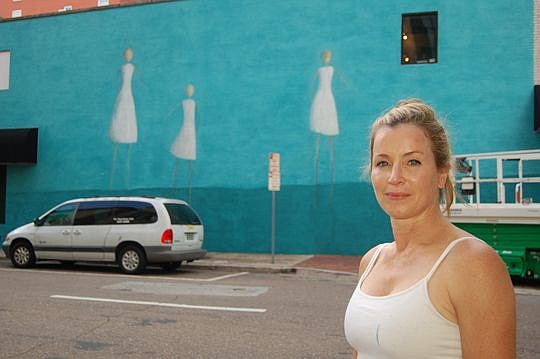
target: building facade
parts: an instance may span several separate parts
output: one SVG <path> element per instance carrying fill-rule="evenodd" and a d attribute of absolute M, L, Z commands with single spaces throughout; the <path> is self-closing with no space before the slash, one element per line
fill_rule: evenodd
<path fill-rule="evenodd" d="M 362 168 L 368 161 L 368 127 L 379 114 L 403 98 L 418 97 L 433 105 L 450 129 L 454 154 L 540 148 L 540 134 L 534 131 L 535 6 L 533 1 L 482 0 L 364 1 L 296 0 L 292 1 L 192 0 L 159 3 L 58 16 L 0 22 L 0 121 L 0 130 L 38 128 L 37 163 L 4 164 L 3 222 L 0 226 L 1 236 L 63 200 L 81 196 L 139 194 L 189 199 L 206 224 L 206 249 L 213 251 L 268 252 L 271 247 L 271 195 L 268 189 L 269 153 L 280 153 L 281 190 L 276 193 L 276 252 L 281 253 L 315 253 L 362 254 L 375 244 L 391 240 L 389 220 L 379 208 Z M 314 120 L 314 111 L 328 103 L 316 98 L 322 89 L 333 96 L 336 112 L 327 123 Z M 414 47 L 405 42 L 415 38 Z"/>
<path fill-rule="evenodd" d="M 117 6 L 143 2 L 139 0 L 49 0 L 45 1 L 41 0 L 0 0 L 0 19 L 4 19 L 42 15 L 47 14 L 61 13 L 69 11 L 76 11 L 109 6 Z"/>

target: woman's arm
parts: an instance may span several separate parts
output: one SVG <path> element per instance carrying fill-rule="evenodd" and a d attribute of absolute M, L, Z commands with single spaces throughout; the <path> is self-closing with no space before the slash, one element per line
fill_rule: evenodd
<path fill-rule="evenodd" d="M 505 265 L 499 256 L 491 247 L 480 241 L 468 241 L 456 246 L 452 269 L 452 280 L 448 282 L 449 296 L 455 310 L 461 337 L 463 359 L 480 359 L 484 358 L 495 359 L 511 359 L 516 357 L 516 318 L 514 289 Z"/>

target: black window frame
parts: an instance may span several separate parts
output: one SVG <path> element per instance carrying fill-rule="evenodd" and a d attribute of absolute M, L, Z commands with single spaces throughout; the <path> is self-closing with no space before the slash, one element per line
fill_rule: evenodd
<path fill-rule="evenodd" d="M 163 203 L 166 209 L 170 219 L 172 225 L 201 225 L 202 223 L 200 218 L 193 208 L 186 204 L 178 203 Z"/>
<path fill-rule="evenodd" d="M 113 223 L 113 213 L 116 205 L 116 201 L 85 201 L 79 203 L 73 222 L 75 226 L 98 225 L 109 225 Z"/>
<path fill-rule="evenodd" d="M 55 209 L 39 220 L 39 225 L 50 227 L 61 226 L 72 226 L 77 208 L 78 207 L 78 203 L 67 203 L 65 204 L 60 206 Z M 50 224 L 52 223 L 48 221 L 54 214 L 59 212 L 62 208 L 68 207 L 73 205 L 73 209 L 71 211 L 71 215 L 70 222 L 68 223 Z"/>
<path fill-rule="evenodd" d="M 156 209 L 152 203 L 134 200 L 121 200 L 116 202 L 115 208 L 113 212 L 112 225 L 149 224 L 158 222 L 158 215 Z M 124 208 L 132 208 L 132 211 L 125 211 Z M 152 209 L 150 211 L 144 209 Z M 130 205 L 134 207 L 129 207 Z"/>
<path fill-rule="evenodd" d="M 438 21 L 438 11 L 427 11 L 429 12 L 402 13 L 401 38 L 401 65 L 430 65 L 439 63 L 438 46 L 438 34 L 439 30 Z M 405 41 L 411 41 L 414 37 L 414 32 L 405 30 L 406 19 L 410 25 L 410 19 L 422 17 L 423 16 L 434 16 L 434 23 L 435 27 L 434 34 L 434 38 L 430 48 L 434 52 L 434 61 L 430 61 L 433 57 L 429 58 L 419 58 L 416 51 L 413 58 L 411 53 L 405 53 Z M 408 57 L 409 61 L 405 61 Z"/>

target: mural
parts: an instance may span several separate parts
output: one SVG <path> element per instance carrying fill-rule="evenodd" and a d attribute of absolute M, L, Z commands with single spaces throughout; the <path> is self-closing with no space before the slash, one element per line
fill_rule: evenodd
<path fill-rule="evenodd" d="M 364 4 L 354 0 L 277 2 L 268 0 L 254 1 L 173 1 L 58 16 L 4 21 L 0 27 L 0 48 L 19 54 L 11 71 L 10 90 L 0 92 L 2 128 L 40 127 L 39 164 L 33 168 L 11 166 L 7 169 L 6 224 L 0 224 L 0 237 L 61 201 L 82 196 L 132 194 L 188 198 L 187 188 L 198 187 L 190 196 L 205 223 L 206 249 L 217 251 L 270 251 L 270 205 L 267 187 L 267 154 L 282 152 L 282 187 L 276 203 L 276 252 L 356 254 L 392 237 L 386 214 L 379 209 L 368 182 L 358 182 L 368 149 L 367 135 L 371 121 L 400 98 L 417 96 L 436 106 L 453 127 L 456 153 L 485 152 L 539 148 L 540 138 L 532 129 L 532 8 L 529 2 L 515 2 L 507 12 L 507 0 L 493 0 L 470 12 L 468 2 L 428 2 L 430 10 L 438 11 L 445 41 L 440 43 L 441 61 L 435 64 L 400 66 L 401 41 L 389 41 L 401 35 L 400 15 L 425 10 L 422 6 L 391 0 L 385 7 L 373 0 Z M 497 46 L 490 41 L 476 42 L 478 32 L 500 34 L 500 23 L 521 23 L 525 25 L 506 29 Z M 62 33 L 62 40 L 52 44 L 42 40 Z M 448 44 L 473 44 L 474 52 Z M 196 95 L 187 91 L 187 83 L 195 84 Z M 111 79 L 120 69 L 119 77 L 111 87 Z M 173 119 L 165 116 L 174 106 Z M 460 32 L 444 31 L 459 26 Z M 198 127 L 203 114 L 205 127 Z M 140 77 L 142 69 L 149 86 Z M 501 66 L 492 66 L 495 57 Z M 496 102 L 478 99 L 497 98 Z"/>
<path fill-rule="evenodd" d="M 129 187 L 129 163 L 130 146 L 137 142 L 138 133 L 137 126 L 137 121 L 134 100 L 131 87 L 132 79 L 135 69 L 134 65 L 131 62 L 133 58 L 133 50 L 127 47 L 124 52 L 124 58 L 126 62 L 121 68 L 122 82 L 119 92 L 117 96 L 109 131 L 109 137 L 114 144 L 114 150 L 110 177 L 109 188 L 112 188 L 115 171 L 115 164 L 118 154 L 118 144 L 127 144 L 125 179 L 126 188 Z"/>
<path fill-rule="evenodd" d="M 187 160 L 189 164 L 188 183 L 188 202 L 191 202 L 192 174 L 192 161 L 196 160 L 196 127 L 195 120 L 198 113 L 196 110 L 196 102 L 192 99 L 195 89 L 192 84 L 188 84 L 185 89 L 187 99 L 182 100 L 183 116 L 183 121 L 182 126 L 171 146 L 170 149 L 171 154 L 176 158 L 176 163 L 173 178 L 172 186 L 176 188 L 176 183 L 180 160 Z"/>
<path fill-rule="evenodd" d="M 318 88 L 311 104 L 310 117 L 310 130 L 316 134 L 315 155 L 315 185 L 318 185 L 318 176 L 320 140 L 321 135 L 328 137 L 330 167 L 329 165 L 330 184 L 333 185 L 334 157 L 334 137 L 339 134 L 339 129 L 338 118 L 335 101 L 332 91 L 332 80 L 334 72 L 334 67 L 330 65 L 332 54 L 331 50 L 324 50 L 321 55 L 323 66 L 318 69 Z"/>

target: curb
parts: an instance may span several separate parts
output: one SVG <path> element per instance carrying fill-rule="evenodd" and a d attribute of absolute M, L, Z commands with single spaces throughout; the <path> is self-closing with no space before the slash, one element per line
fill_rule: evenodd
<path fill-rule="evenodd" d="M 358 274 L 356 273 L 340 271 L 325 269 L 320 268 L 302 267 L 297 267 L 295 268 L 297 273 L 306 272 L 317 272 L 329 274 L 336 276 L 344 276 L 357 278 Z"/>
<path fill-rule="evenodd" d="M 302 276 L 326 276 L 334 278 L 349 278 L 357 281 L 357 273 L 338 271 L 319 268 L 315 268 L 291 266 L 276 266 L 272 267 L 268 266 L 258 266 L 238 264 L 228 264 L 224 265 L 220 264 L 186 264 L 181 267 L 186 268 L 208 270 L 237 271 L 242 271 L 254 273 L 266 273 L 289 274 L 294 274 Z"/>
<path fill-rule="evenodd" d="M 193 264 L 183 264 L 181 268 L 184 268 L 210 270 L 235 271 L 243 271 L 255 273 L 284 273 L 293 274 L 297 272 L 297 268 L 285 266 L 283 267 L 252 266 L 239 264 L 236 265 L 232 264 L 223 265 L 217 264 Z"/>

